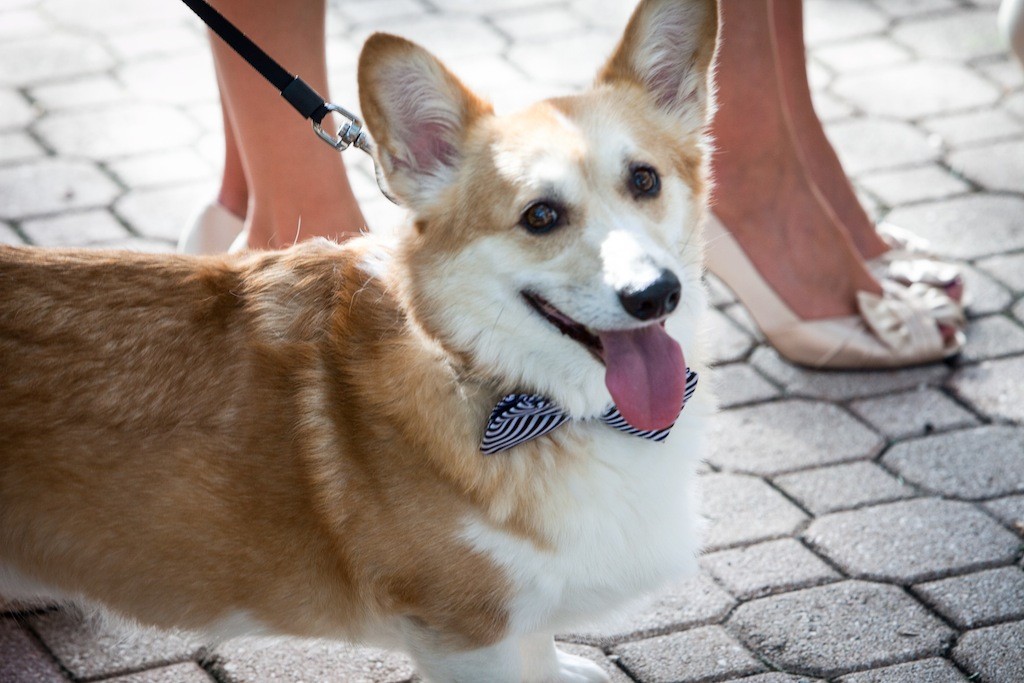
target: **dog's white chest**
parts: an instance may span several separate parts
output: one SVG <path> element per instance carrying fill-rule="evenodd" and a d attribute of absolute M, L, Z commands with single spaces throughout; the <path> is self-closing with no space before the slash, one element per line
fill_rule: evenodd
<path fill-rule="evenodd" d="M 595 428 L 592 458 L 585 467 L 567 473 L 545 505 L 543 522 L 554 548 L 543 551 L 530 542 L 501 531 L 478 520 L 468 522 L 465 536 L 476 550 L 485 552 L 508 573 L 517 590 L 511 609 L 511 629 L 521 632 L 554 631 L 577 627 L 655 589 L 668 580 L 694 570 L 698 546 L 693 481 L 699 444 L 687 435 L 687 419 L 681 419 L 665 443 L 650 442 L 603 427 Z"/>

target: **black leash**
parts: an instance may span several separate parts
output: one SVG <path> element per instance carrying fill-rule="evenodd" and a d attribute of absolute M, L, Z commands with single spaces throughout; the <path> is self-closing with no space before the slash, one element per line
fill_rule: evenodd
<path fill-rule="evenodd" d="M 320 138 L 339 151 L 355 146 L 370 155 L 373 160 L 378 184 L 384 196 L 397 205 L 397 199 L 386 189 L 386 185 L 373 153 L 373 146 L 358 116 L 335 104 L 326 102 L 322 96 L 298 76 L 290 73 L 205 0 L 182 0 L 196 15 L 230 47 L 277 89 L 281 96 L 301 115 L 312 122 L 313 129 Z M 347 120 L 334 136 L 323 130 L 322 121 L 330 112 L 336 112 Z"/>
<path fill-rule="evenodd" d="M 320 123 L 328 112 L 325 101 L 316 91 L 297 76 L 291 74 L 265 52 L 213 7 L 202 0 L 182 0 L 201 20 L 276 88 L 279 92 L 303 117 Z"/>

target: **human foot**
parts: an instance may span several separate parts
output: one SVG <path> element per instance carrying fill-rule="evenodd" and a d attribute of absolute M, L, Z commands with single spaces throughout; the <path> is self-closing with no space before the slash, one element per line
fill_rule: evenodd
<path fill-rule="evenodd" d="M 965 339 L 959 329 L 961 311 L 950 299 L 934 289 L 918 285 L 910 288 L 887 282 L 881 295 L 857 292 L 858 314 L 811 320 L 802 320 L 782 301 L 760 276 L 741 248 L 715 217 L 711 216 L 706 226 L 708 242 L 706 257 L 708 268 L 733 290 L 744 303 L 769 342 L 782 356 L 795 363 L 815 368 L 856 369 L 905 367 L 944 359 L 958 353 Z"/>
<path fill-rule="evenodd" d="M 860 291 L 881 295 L 882 288 L 867 270 L 847 236 L 821 201 L 819 193 L 806 177 L 787 129 L 778 117 L 772 126 L 767 117 L 748 115 L 739 107 L 723 101 L 714 123 L 716 146 L 713 164 L 714 186 L 712 204 L 719 219 L 749 258 L 758 273 L 796 315 L 805 320 L 852 315 L 856 313 L 856 293 Z M 754 105 L 763 109 L 764 102 Z"/>
<path fill-rule="evenodd" d="M 824 201 L 831 210 L 840 226 L 846 231 L 875 278 L 892 280 L 907 285 L 919 283 L 940 289 L 954 301 L 960 302 L 964 296 L 964 284 L 960 267 L 943 260 L 931 251 L 927 245 L 904 229 L 884 223 L 876 225 L 868 216 L 861 204 L 822 128 L 812 110 L 810 118 L 814 121 L 797 124 L 804 133 L 798 139 L 807 173 L 821 192 Z"/>
<path fill-rule="evenodd" d="M 713 168 L 716 181 L 713 196 L 715 211 L 724 227 L 709 237 L 709 268 L 734 289 L 775 347 L 794 362 L 820 367 L 890 367 L 927 362 L 948 356 L 959 349 L 962 311 L 940 291 L 891 285 L 884 286 L 873 277 L 849 237 L 806 174 L 789 129 L 781 116 L 770 126 L 761 101 L 754 105 L 762 109 L 760 118 L 723 104 L 714 123 L 716 146 Z M 890 328 L 907 338 L 896 347 L 882 341 Z M 727 255 L 714 243 L 718 240 L 732 244 Z"/>

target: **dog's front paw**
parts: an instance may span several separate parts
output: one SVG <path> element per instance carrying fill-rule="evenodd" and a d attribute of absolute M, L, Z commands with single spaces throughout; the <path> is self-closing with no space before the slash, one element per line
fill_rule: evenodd
<path fill-rule="evenodd" d="M 559 683 L 610 683 L 612 678 L 598 665 L 591 660 L 564 652 L 556 648 L 558 663 L 559 667 L 557 681 Z"/>

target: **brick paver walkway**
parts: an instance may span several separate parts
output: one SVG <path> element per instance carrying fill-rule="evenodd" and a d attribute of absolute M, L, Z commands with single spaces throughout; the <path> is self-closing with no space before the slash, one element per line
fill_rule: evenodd
<path fill-rule="evenodd" d="M 897 372 L 819 373 L 793 368 L 760 342 L 741 307 L 715 286 L 716 382 L 723 406 L 702 481 L 710 527 L 702 575 L 682 583 L 616 625 L 571 637 L 571 648 L 603 662 L 618 681 L 875 682 L 1024 682 L 1024 159 L 1024 76 L 996 40 L 994 0 L 807 0 L 807 26 L 814 91 L 830 134 L 871 210 L 932 240 L 941 251 L 968 264 L 971 320 L 967 352 L 956 363 Z M 221 131 L 213 74 L 201 29 L 175 0 L 0 0 L 0 241 L 18 244 L 108 246 L 167 251 L 192 211 L 214 195 Z M 360 42 L 373 29 L 386 29 L 425 43 L 502 108 L 586 83 L 621 28 L 629 9 L 627 0 L 338 0 L 331 9 L 330 55 L 335 101 L 356 106 L 353 66 Z M 233 641 L 213 646 L 164 632 L 126 636 L 56 608 L 0 615 L 0 681 L 115 681 L 122 683 L 309 681 L 405 682 L 413 674 L 402 656 L 331 643 Z M 364 160 L 352 151 L 358 192 L 378 230 L 396 221 L 397 213 L 377 195 Z"/>

